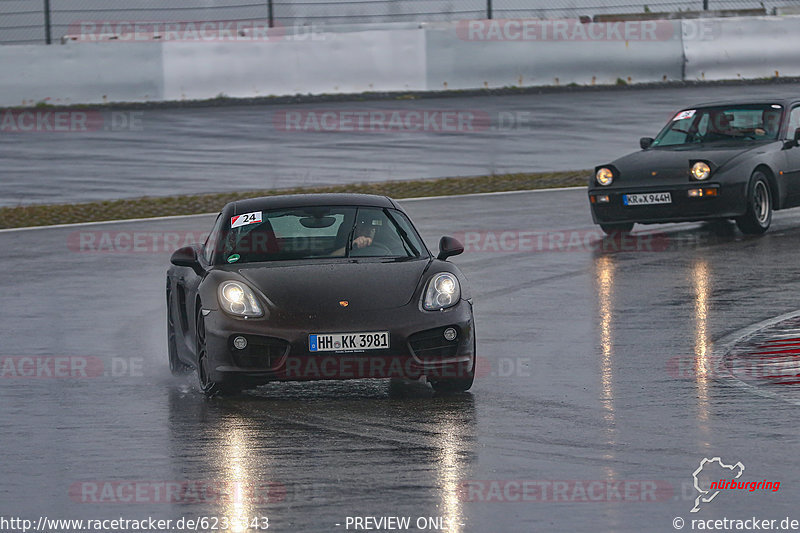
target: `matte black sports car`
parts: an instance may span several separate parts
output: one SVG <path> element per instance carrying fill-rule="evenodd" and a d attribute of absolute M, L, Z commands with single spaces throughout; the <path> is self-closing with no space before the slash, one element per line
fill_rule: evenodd
<path fill-rule="evenodd" d="M 463 252 L 463 246 L 450 236 L 441 238 L 439 255 L 433 257 L 402 208 L 389 197 L 350 194 L 344 195 L 295 195 L 253 199 L 230 203 L 222 209 L 205 244 L 181 248 L 172 255 L 166 286 L 169 364 L 175 374 L 196 370 L 205 394 L 230 393 L 271 381 L 373 378 L 426 378 L 436 390 L 463 391 L 472 387 L 475 365 L 475 338 L 471 296 L 464 275 L 446 258 Z"/>
<path fill-rule="evenodd" d="M 695 106 L 677 112 L 656 138 L 641 138 L 641 150 L 596 168 L 588 190 L 593 219 L 607 233 L 630 231 L 635 223 L 655 223 L 734 218 L 742 233 L 758 234 L 765 232 L 770 225 L 773 211 L 800 205 L 800 99 L 792 100 L 757 102 L 721 102 Z"/>

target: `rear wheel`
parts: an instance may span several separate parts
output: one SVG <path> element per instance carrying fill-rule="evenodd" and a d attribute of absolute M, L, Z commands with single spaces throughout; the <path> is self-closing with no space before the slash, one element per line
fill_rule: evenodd
<path fill-rule="evenodd" d="M 634 228 L 634 223 L 620 223 L 618 224 L 600 224 L 601 229 L 608 235 L 613 235 L 623 233 L 628 233 Z"/>
<path fill-rule="evenodd" d="M 197 373 L 201 388 L 205 396 L 223 395 L 236 395 L 241 390 L 232 383 L 212 380 L 211 375 L 211 366 L 209 360 L 209 355 L 207 349 L 205 323 L 202 313 L 197 314 L 196 339 L 198 362 Z"/>
<path fill-rule="evenodd" d="M 742 232 L 746 234 L 763 234 L 769 227 L 771 223 L 772 213 L 772 200 L 770 188 L 766 175 L 760 171 L 755 171 L 751 179 L 752 184 L 752 191 L 749 197 L 746 214 L 736 219 L 737 225 Z"/>
<path fill-rule="evenodd" d="M 169 282 L 167 282 L 167 314 L 168 354 L 169 366 L 170 370 L 173 375 L 183 375 L 191 371 L 191 367 L 180 360 L 177 350 L 177 341 L 176 337 L 171 289 Z"/>

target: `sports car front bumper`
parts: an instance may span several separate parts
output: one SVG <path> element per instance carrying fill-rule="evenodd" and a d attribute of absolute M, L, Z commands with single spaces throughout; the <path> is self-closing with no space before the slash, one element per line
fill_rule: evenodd
<path fill-rule="evenodd" d="M 436 312 L 421 311 L 417 302 L 400 308 L 362 312 L 349 309 L 323 318 L 313 315 L 271 314 L 267 319 L 247 320 L 234 318 L 219 310 L 205 311 L 206 340 L 213 381 L 235 380 L 250 385 L 275 381 L 336 380 L 370 378 L 399 378 L 416 379 L 424 375 L 431 379 L 446 379 L 464 377 L 474 368 L 475 342 L 472 302 L 463 300 L 451 308 Z M 387 330 L 390 335 L 389 349 L 312 352 L 309 346 L 309 334 L 374 332 Z M 233 344 L 236 337 L 245 337 L 247 348 L 239 349 Z M 458 335 L 450 342 L 444 336 L 444 330 L 454 328 Z"/>
<path fill-rule="evenodd" d="M 695 182 L 675 185 L 640 187 L 609 188 L 593 187 L 588 191 L 593 220 L 596 224 L 637 223 L 647 224 L 651 223 L 682 222 L 704 220 L 719 218 L 732 218 L 743 215 L 746 210 L 746 184 L 729 184 Z M 662 193 L 669 191 L 672 203 L 645 205 L 624 205 L 623 196 L 630 194 Z M 716 196 L 689 197 L 689 189 L 714 188 L 718 191 Z M 599 196 L 608 196 L 608 202 L 600 202 Z"/>

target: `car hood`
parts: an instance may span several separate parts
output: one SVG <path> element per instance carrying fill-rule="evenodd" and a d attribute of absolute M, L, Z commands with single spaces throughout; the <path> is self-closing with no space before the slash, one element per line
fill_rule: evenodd
<path fill-rule="evenodd" d="M 700 160 L 709 161 L 716 168 L 722 167 L 736 158 L 742 157 L 748 154 L 764 150 L 765 146 L 772 143 L 759 142 L 744 145 L 740 142 L 734 143 L 712 143 L 705 145 L 696 145 L 656 148 L 633 153 L 618 159 L 612 163 L 623 176 L 655 172 L 664 177 L 678 174 L 685 177 L 690 168 L 689 160 Z"/>
<path fill-rule="evenodd" d="M 263 293 L 276 309 L 287 312 L 317 312 L 338 307 L 342 301 L 347 301 L 347 307 L 355 311 L 397 308 L 408 304 L 414 295 L 422 276 L 431 260 L 389 261 L 360 261 L 346 262 L 303 264 L 296 262 L 255 267 L 242 268 L 237 272 Z"/>

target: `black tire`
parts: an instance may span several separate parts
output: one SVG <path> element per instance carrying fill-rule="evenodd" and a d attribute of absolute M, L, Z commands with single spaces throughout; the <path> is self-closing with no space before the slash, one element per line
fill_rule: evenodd
<path fill-rule="evenodd" d="M 465 392 L 469 390 L 473 384 L 475 375 L 476 357 L 476 345 L 474 340 L 473 342 L 473 353 L 471 370 L 464 377 L 444 379 L 436 381 L 431 381 L 432 388 L 437 392 L 446 393 L 450 393 Z"/>
<path fill-rule="evenodd" d="M 174 322 L 174 318 L 171 289 L 169 282 L 167 282 L 167 315 L 168 355 L 169 367 L 172 375 L 178 376 L 188 374 L 192 369 L 192 367 L 181 361 L 178 356 L 176 335 Z"/>
<path fill-rule="evenodd" d="M 771 191 L 769 183 L 765 174 L 760 171 L 755 171 L 751 178 L 752 185 L 749 189 L 746 214 L 736 219 L 736 224 L 742 233 L 755 235 L 762 234 L 770 227 L 773 209 Z"/>
<path fill-rule="evenodd" d="M 633 228 L 635 223 L 621 223 L 617 224 L 600 224 L 601 229 L 608 235 L 625 234 L 629 233 Z"/>
<path fill-rule="evenodd" d="M 432 382 L 431 385 L 436 392 L 445 393 L 467 392 L 473 384 L 474 380 L 474 369 L 467 378 L 461 378 L 444 380 Z"/>
<path fill-rule="evenodd" d="M 198 313 L 197 318 L 196 341 L 198 362 L 197 373 L 200 386 L 202 391 L 206 396 L 225 395 L 236 395 L 242 390 L 230 382 L 214 381 L 209 377 L 208 354 L 206 343 L 206 337 L 205 322 L 202 313 Z"/>

